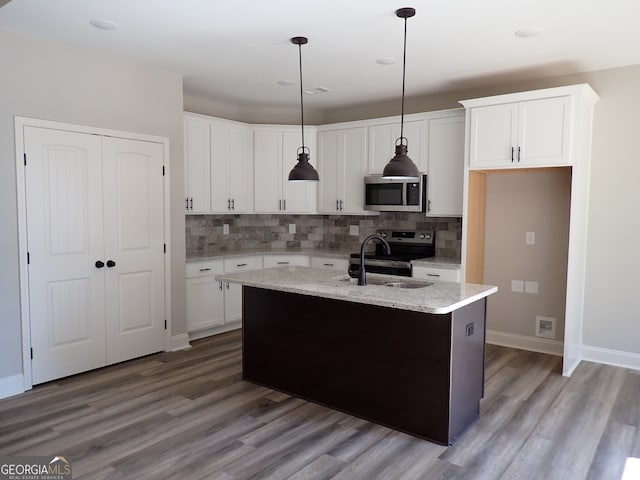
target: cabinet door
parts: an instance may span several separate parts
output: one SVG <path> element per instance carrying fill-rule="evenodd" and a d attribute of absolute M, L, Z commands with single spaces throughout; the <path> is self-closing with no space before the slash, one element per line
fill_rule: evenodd
<path fill-rule="evenodd" d="M 318 134 L 318 170 L 320 178 L 319 186 L 318 211 L 322 213 L 335 213 L 339 211 L 339 201 L 343 191 L 338 191 L 338 177 L 340 174 L 339 164 L 342 164 L 342 153 L 340 147 L 340 131 L 325 131 Z"/>
<path fill-rule="evenodd" d="M 211 200 L 210 195 L 210 140 L 209 121 L 185 115 L 184 121 L 185 179 L 185 204 L 186 212 L 196 214 L 209 213 Z"/>
<path fill-rule="evenodd" d="M 224 324 L 224 302 L 223 283 L 215 280 L 213 275 L 199 277 L 186 279 L 187 326 L 187 331 L 192 332 Z"/>
<path fill-rule="evenodd" d="M 528 101 L 519 103 L 519 131 L 517 144 L 520 150 L 517 157 L 520 165 L 546 165 L 553 166 L 569 164 L 569 133 L 570 97 L 557 97 L 546 99 Z"/>
<path fill-rule="evenodd" d="M 257 213 L 280 213 L 282 202 L 281 190 L 282 162 L 282 135 L 281 131 L 259 130 L 254 132 L 254 173 L 255 177 L 254 204 L 254 211 Z"/>
<path fill-rule="evenodd" d="M 342 271 L 346 273 L 348 269 L 349 260 L 343 258 L 323 257 L 311 257 L 311 267 L 317 268 L 321 268 L 337 270 Z"/>
<path fill-rule="evenodd" d="M 365 198 L 364 183 L 364 178 L 367 169 L 366 146 L 366 127 L 343 130 L 342 135 L 343 155 L 340 164 L 340 169 L 337 176 L 338 185 L 342 194 L 340 209 L 342 213 L 364 213 L 364 202 Z"/>
<path fill-rule="evenodd" d="M 231 209 L 231 205 L 228 180 L 230 175 L 231 162 L 229 156 L 230 147 L 229 143 L 229 130 L 228 126 L 214 123 L 211 123 L 210 128 L 210 157 L 211 173 L 210 177 L 211 187 L 211 213 L 229 213 Z"/>
<path fill-rule="evenodd" d="M 264 268 L 270 268 L 286 266 L 310 266 L 310 258 L 306 255 L 264 255 Z"/>
<path fill-rule="evenodd" d="M 450 269 L 434 267 L 430 267 L 414 266 L 412 270 L 412 277 L 415 278 L 444 281 L 457 282 L 461 281 L 461 269 Z"/>
<path fill-rule="evenodd" d="M 225 298 L 224 309 L 224 323 L 238 322 L 242 320 L 242 285 L 238 284 L 231 284 L 228 282 L 224 282 L 224 294 Z"/>
<path fill-rule="evenodd" d="M 290 170 L 294 167 L 297 162 L 297 150 L 301 145 L 301 131 L 283 131 L 282 164 L 282 175 L 281 182 L 282 188 L 283 212 L 290 213 L 315 213 L 317 201 L 317 182 L 289 182 L 288 177 Z M 317 158 L 317 154 L 315 138 L 315 134 L 305 133 L 305 146 L 308 146 L 310 151 L 310 163 L 317 168 L 317 163 L 313 158 Z"/>
<path fill-rule="evenodd" d="M 251 159 L 252 149 L 252 139 L 250 130 L 247 128 L 231 126 L 228 130 L 228 160 L 227 181 L 229 196 L 231 203 L 231 211 L 234 213 L 247 213 L 252 212 L 251 194 L 253 187 L 253 172 Z"/>
<path fill-rule="evenodd" d="M 381 174 L 385 166 L 395 156 L 395 144 L 400 135 L 400 119 L 396 122 L 370 126 L 368 129 L 368 143 L 369 147 L 368 152 L 369 156 L 368 169 L 369 174 Z M 407 138 L 408 148 L 408 155 L 418 167 L 419 171 L 426 172 L 426 164 L 424 152 L 424 131 L 425 125 L 423 120 L 404 122 L 404 130 L 403 135 Z"/>
<path fill-rule="evenodd" d="M 460 116 L 428 119 L 428 184 L 427 193 L 428 199 L 427 216 L 461 216 L 463 208 L 464 159 L 465 116 Z"/>
<path fill-rule="evenodd" d="M 470 144 L 470 167 L 475 168 L 498 167 L 504 168 L 515 164 L 515 151 L 517 140 L 518 104 L 501 104 L 490 106 L 476 107 L 471 109 Z"/>

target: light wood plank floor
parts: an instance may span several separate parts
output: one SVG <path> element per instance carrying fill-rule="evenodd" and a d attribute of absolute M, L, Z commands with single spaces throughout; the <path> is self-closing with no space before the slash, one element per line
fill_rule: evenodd
<path fill-rule="evenodd" d="M 194 342 L 190 351 L 158 354 L 43 385 L 24 394 L 0 401 L 0 455 L 64 455 L 73 462 L 74 478 L 91 479 L 369 479 L 620 479 L 627 456 L 640 456 L 640 372 L 583 362 L 569 380 L 561 376 L 559 357 L 494 346 L 487 347 L 486 388 L 479 418 L 453 447 L 445 448 L 287 395 L 240 381 L 241 335 L 238 331 Z"/>

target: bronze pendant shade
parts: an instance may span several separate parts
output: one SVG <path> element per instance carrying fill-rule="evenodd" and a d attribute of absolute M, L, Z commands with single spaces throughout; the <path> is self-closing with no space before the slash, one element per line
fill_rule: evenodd
<path fill-rule="evenodd" d="M 300 92 L 301 119 L 302 141 L 302 146 L 298 148 L 298 161 L 289 174 L 288 181 L 319 181 L 319 177 L 317 172 L 309 162 L 310 151 L 309 148 L 304 146 L 304 121 L 303 98 L 302 75 L 302 61 L 301 46 L 308 43 L 308 39 L 305 37 L 291 37 L 291 44 L 298 45 L 299 51 Z"/>
<path fill-rule="evenodd" d="M 406 60 L 407 18 L 415 16 L 415 8 L 407 7 L 396 10 L 396 16 L 404 19 L 404 39 L 403 62 L 402 96 L 401 119 L 401 128 L 400 137 L 396 140 L 395 155 L 387 164 L 384 168 L 382 176 L 385 178 L 397 179 L 416 178 L 420 175 L 417 167 L 407 154 L 408 150 L 408 140 L 403 136 L 404 112 L 405 80 Z"/>

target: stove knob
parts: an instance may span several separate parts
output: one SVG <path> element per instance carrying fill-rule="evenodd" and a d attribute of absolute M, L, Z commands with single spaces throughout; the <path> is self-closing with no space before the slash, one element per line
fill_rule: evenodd
<path fill-rule="evenodd" d="M 425 239 L 426 235 L 424 234 L 420 234 L 419 238 L 421 239 Z"/>
<path fill-rule="evenodd" d="M 382 238 L 386 238 L 387 237 L 387 233 L 384 233 L 384 232 L 380 234 Z"/>

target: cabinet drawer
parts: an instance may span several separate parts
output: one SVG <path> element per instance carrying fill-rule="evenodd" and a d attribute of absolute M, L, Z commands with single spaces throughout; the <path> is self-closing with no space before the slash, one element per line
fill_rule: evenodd
<path fill-rule="evenodd" d="M 324 257 L 311 257 L 311 266 L 317 268 L 322 268 L 338 270 L 346 272 L 348 269 L 348 260 L 340 258 Z"/>
<path fill-rule="evenodd" d="M 185 268 L 186 278 L 193 278 L 201 276 L 212 275 L 223 273 L 223 260 L 213 260 L 198 262 L 191 262 L 187 263 Z"/>
<path fill-rule="evenodd" d="M 413 266 L 412 277 L 416 278 L 425 279 L 446 281 L 455 282 L 460 282 L 461 274 L 461 269 L 451 269 L 432 267 Z"/>
<path fill-rule="evenodd" d="M 264 268 L 268 268 L 284 266 L 289 265 L 306 266 L 310 265 L 309 257 L 306 255 L 264 255 Z"/>
<path fill-rule="evenodd" d="M 224 273 L 232 273 L 242 271 L 254 270 L 258 270 L 263 268 L 263 261 L 262 256 L 249 256 L 245 257 L 239 257 L 229 258 L 224 260 Z"/>

